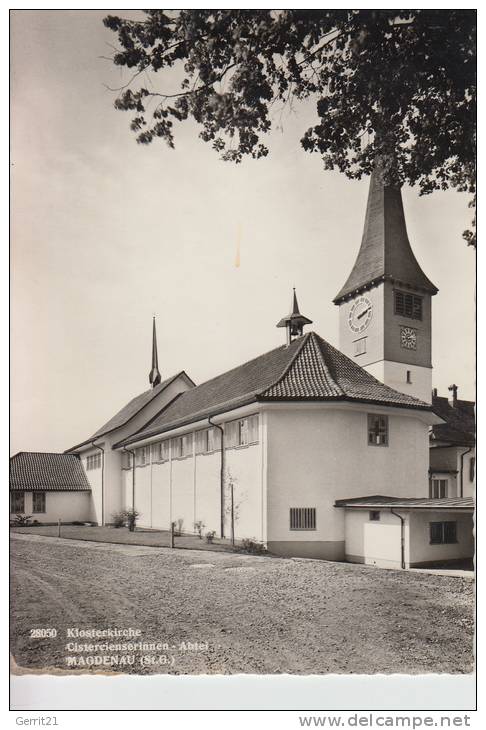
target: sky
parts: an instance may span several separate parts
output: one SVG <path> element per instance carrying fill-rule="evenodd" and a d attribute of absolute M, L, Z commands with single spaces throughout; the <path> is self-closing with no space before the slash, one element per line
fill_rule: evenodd
<path fill-rule="evenodd" d="M 313 320 L 312 329 L 338 347 L 338 308 L 331 303 L 352 268 L 361 239 L 369 180 L 351 181 L 341 174 L 324 170 L 320 157 L 303 152 L 298 141 L 316 118 L 312 102 L 282 116 L 276 112 L 267 158 L 238 165 L 221 161 L 211 147 L 199 139 L 196 123 L 185 123 L 176 129 L 175 151 L 159 140 L 148 146 L 137 145 L 129 127 L 130 115 L 113 109 L 114 93 L 105 88 L 121 86 L 129 77 L 105 59 L 117 38 L 101 24 L 105 11 L 11 11 L 11 451 L 62 451 L 87 438 L 130 399 L 147 388 L 151 359 L 152 315 L 157 317 L 159 368 L 164 378 L 184 369 L 197 384 L 280 345 L 286 334 L 274 325 L 288 313 L 293 285 L 297 290 L 301 312 Z M 433 299 L 433 382 L 443 396 L 452 382 L 459 384 L 459 398 L 475 398 L 475 257 L 460 237 L 472 219 L 467 196 L 450 190 L 420 197 L 417 190 L 404 187 L 403 196 L 409 237 L 418 262 L 440 291 Z M 155 88 L 167 90 L 171 81 L 159 73 L 152 77 Z"/>

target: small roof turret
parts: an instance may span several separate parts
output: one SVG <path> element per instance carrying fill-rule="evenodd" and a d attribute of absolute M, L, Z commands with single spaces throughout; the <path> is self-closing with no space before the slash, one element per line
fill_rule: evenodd
<path fill-rule="evenodd" d="M 280 320 L 276 326 L 280 328 L 286 327 L 287 331 L 287 345 L 296 337 L 302 336 L 303 332 L 303 327 L 308 324 L 312 324 L 312 320 L 309 319 L 301 314 L 299 308 L 295 288 L 293 288 L 293 294 L 290 314 Z"/>

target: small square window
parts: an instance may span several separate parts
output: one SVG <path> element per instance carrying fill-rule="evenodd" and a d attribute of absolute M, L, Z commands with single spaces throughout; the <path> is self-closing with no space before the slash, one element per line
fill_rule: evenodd
<path fill-rule="evenodd" d="M 362 355 L 360 354 L 365 354 L 367 350 L 367 337 L 364 337 L 359 339 L 354 342 L 355 348 L 355 356 Z"/>
<path fill-rule="evenodd" d="M 447 521 L 449 522 L 433 522 L 429 523 L 430 537 L 430 544 L 452 544 L 457 542 L 457 522 Z"/>
<path fill-rule="evenodd" d="M 369 520 L 372 521 L 380 521 L 381 517 L 381 515 L 380 511 L 376 511 L 374 510 L 369 512 Z"/>
<path fill-rule="evenodd" d="M 368 445 L 383 446 L 388 446 L 388 417 L 382 415 L 368 414 Z"/>

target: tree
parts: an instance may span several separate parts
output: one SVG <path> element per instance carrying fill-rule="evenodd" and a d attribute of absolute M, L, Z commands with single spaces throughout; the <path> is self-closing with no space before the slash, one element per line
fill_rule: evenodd
<path fill-rule="evenodd" d="M 320 154 L 327 169 L 338 169 L 352 179 L 370 173 L 378 156 L 386 183 L 418 185 L 422 194 L 449 187 L 475 194 L 476 38 L 476 12 L 472 10 L 420 10 L 147 10 L 145 20 L 137 21 L 108 16 L 103 23 L 118 35 L 119 46 L 112 58 L 114 64 L 134 70 L 130 81 L 118 91 L 115 108 L 134 112 L 131 125 L 139 143 L 148 144 L 158 137 L 174 147 L 174 126 L 191 118 L 201 125 L 200 137 L 211 144 L 223 159 L 239 163 L 245 155 L 260 159 L 269 153 L 263 139 L 272 127 L 272 116 L 276 108 L 292 108 L 297 102 L 312 101 L 317 113 L 316 123 L 302 133 L 302 149 Z M 163 72 L 164 84 L 172 83 L 174 88 L 156 88 L 146 81 L 148 72 Z M 469 244 L 474 244 L 473 232 L 464 232 Z"/>

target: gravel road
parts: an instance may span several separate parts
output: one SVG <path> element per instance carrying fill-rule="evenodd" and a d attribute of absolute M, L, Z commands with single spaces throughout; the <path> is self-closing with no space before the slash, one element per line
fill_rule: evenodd
<path fill-rule="evenodd" d="M 89 543 L 25 535 L 11 536 L 11 648 L 14 661 L 20 670 L 48 671 L 200 674 L 271 673 L 311 674 L 334 673 L 467 673 L 473 671 L 474 583 L 465 578 L 386 570 L 351 564 L 169 549 Z M 133 629 L 141 634 L 133 639 L 73 636 L 71 632 L 92 630 Z M 106 643 L 144 642 L 144 647 L 109 649 Z M 56 629 L 56 636 L 35 636 L 39 629 Z"/>

